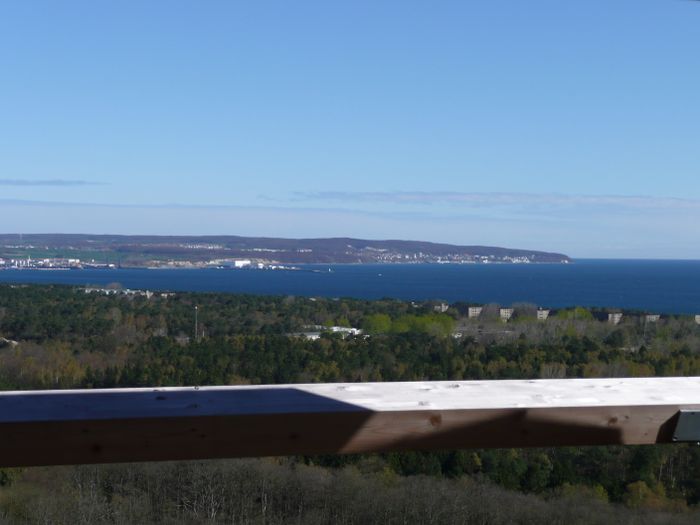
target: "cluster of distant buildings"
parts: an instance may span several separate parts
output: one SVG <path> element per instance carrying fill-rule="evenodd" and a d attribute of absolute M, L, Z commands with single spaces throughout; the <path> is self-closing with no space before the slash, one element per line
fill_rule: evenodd
<path fill-rule="evenodd" d="M 155 296 L 165 298 L 173 297 L 176 294 L 172 292 L 160 292 L 158 293 L 147 290 L 134 290 L 126 288 L 110 287 L 84 287 L 84 293 L 89 294 L 97 294 L 101 295 L 114 296 L 118 295 L 132 297 L 145 297 L 146 299 L 150 299 Z"/>
<path fill-rule="evenodd" d="M 180 248 L 196 250 L 220 250 L 227 249 L 223 245 L 219 244 L 201 243 L 183 243 L 176 245 Z"/>
<path fill-rule="evenodd" d="M 498 310 L 500 319 L 504 322 L 508 322 L 512 319 L 515 312 L 515 308 L 499 308 Z M 623 312 L 607 312 L 607 322 L 613 325 L 619 325 L 623 318 Z M 473 306 L 468 308 L 468 319 L 478 319 L 483 313 L 484 307 L 480 306 Z M 548 309 L 538 308 L 536 312 L 536 317 L 538 321 L 545 321 L 549 318 L 551 310 Z M 646 314 L 642 317 L 645 323 L 657 323 L 661 318 L 661 314 Z M 700 315 L 694 315 L 695 322 L 700 325 Z M 434 308 L 438 311 L 438 307 Z"/>
<path fill-rule="evenodd" d="M 289 334 L 291 336 L 301 337 L 308 340 L 316 340 L 320 338 L 323 333 L 331 333 L 338 334 L 343 338 L 350 336 L 359 336 L 363 334 L 363 330 L 357 328 L 337 326 L 329 326 L 331 327 L 316 325 L 305 327 L 305 331 L 302 332 Z"/>
<path fill-rule="evenodd" d="M 262 269 L 264 263 L 255 263 L 255 266 L 252 260 L 248 259 L 216 259 L 218 260 L 213 260 L 208 263 L 210 266 L 214 266 L 222 268 L 227 268 L 238 269 L 256 267 Z"/>
<path fill-rule="evenodd" d="M 407 253 L 396 252 L 385 249 L 366 247 L 366 248 L 354 251 L 347 251 L 346 255 L 356 256 L 371 255 L 371 258 L 380 263 L 417 263 L 458 264 L 485 264 L 494 263 L 527 264 L 534 262 L 533 258 L 526 256 L 506 256 L 484 255 L 474 255 L 462 253 L 451 253 L 443 255 L 437 255 L 423 252 Z M 569 262 L 565 260 L 563 262 Z"/>
<path fill-rule="evenodd" d="M 275 264 L 271 264 L 258 261 L 254 261 L 249 259 L 218 259 L 207 262 L 207 266 L 219 269 L 247 269 L 270 270 L 299 270 L 299 268 L 294 266 Z"/>
<path fill-rule="evenodd" d="M 245 269 L 268 270 L 297 270 L 300 268 L 293 266 L 267 263 L 259 260 L 250 259 L 228 258 L 220 258 L 206 261 L 156 260 L 150 261 L 146 267 L 150 269 Z"/>
<path fill-rule="evenodd" d="M 296 333 L 290 333 L 289 336 L 300 337 L 309 340 L 317 340 L 325 333 L 339 334 L 343 338 L 350 336 L 362 336 L 364 331 L 358 328 L 335 326 L 326 327 L 328 326 L 313 325 L 305 327 L 304 331 Z M 516 308 L 498 308 L 499 319 L 504 322 L 510 321 L 514 316 Z M 484 311 L 484 306 L 473 306 L 468 308 L 468 319 L 477 319 L 481 317 Z M 613 325 L 617 325 L 623 320 L 623 313 L 619 312 L 609 312 L 607 315 L 607 322 Z M 546 321 L 550 316 L 551 309 L 538 308 L 536 312 L 536 317 L 538 321 Z M 642 317 L 646 323 L 656 323 L 661 319 L 661 315 L 657 314 L 647 314 Z M 434 306 L 434 311 L 443 313 L 449 309 L 449 305 L 443 303 Z M 700 325 L 700 315 L 695 315 L 695 322 Z M 461 337 L 463 333 L 457 332 L 454 337 Z"/>
<path fill-rule="evenodd" d="M 93 268 L 114 269 L 117 265 L 106 263 L 86 262 L 76 258 L 46 258 L 34 259 L 29 257 L 25 258 L 8 259 L 0 258 L 0 269 L 40 269 L 57 270 L 76 269 Z"/>
<path fill-rule="evenodd" d="M 515 308 L 499 308 L 499 316 L 502 321 L 506 322 L 512 319 L 515 312 Z M 478 319 L 482 314 L 484 307 L 480 306 L 473 306 L 468 308 L 468 319 Z M 536 314 L 538 320 L 543 321 L 547 320 L 550 314 L 550 310 L 539 308 Z"/>

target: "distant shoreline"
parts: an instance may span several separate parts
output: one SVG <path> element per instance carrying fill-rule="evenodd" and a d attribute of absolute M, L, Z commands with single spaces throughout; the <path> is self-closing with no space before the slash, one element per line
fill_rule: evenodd
<path fill-rule="evenodd" d="M 213 265 L 236 260 L 248 260 L 253 264 L 274 265 L 372 263 L 403 264 L 426 263 L 449 264 L 498 263 L 526 264 L 541 263 L 569 263 L 571 258 L 562 253 L 525 249 L 478 245 L 461 245 L 423 241 L 401 240 L 377 240 L 340 237 L 301 239 L 234 236 L 148 236 L 126 235 L 52 234 L 0 234 L 0 259 L 21 262 L 32 260 L 51 259 L 72 260 L 74 265 L 88 261 L 119 266 L 161 266 L 172 262 L 176 264 Z"/>
<path fill-rule="evenodd" d="M 184 264 L 180 265 L 149 266 L 143 265 L 126 265 L 108 268 L 104 267 L 44 267 L 38 266 L 34 267 L 8 267 L 0 266 L 0 271 L 75 271 L 94 270 L 107 271 L 137 269 L 148 270 L 207 270 L 230 271 L 304 271 L 303 267 L 314 266 L 367 266 L 371 265 L 402 266 L 418 266 L 422 265 L 445 266 L 483 266 L 496 265 L 500 266 L 561 265 L 575 264 L 575 259 L 570 259 L 566 262 L 549 261 L 522 263 L 505 261 L 483 262 L 436 262 L 428 261 L 406 262 L 376 262 L 372 261 L 364 262 L 292 262 L 287 264 L 301 265 L 301 267 L 259 268 L 225 268 L 201 265 L 202 266 Z"/>

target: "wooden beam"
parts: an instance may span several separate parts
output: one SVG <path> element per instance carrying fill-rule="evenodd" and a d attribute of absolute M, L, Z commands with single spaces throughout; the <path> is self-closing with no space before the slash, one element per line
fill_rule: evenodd
<path fill-rule="evenodd" d="M 402 450 L 502 447 L 670 443 L 680 409 L 700 409 L 700 377 L 682 378 L 582 379 L 498 381 L 469 381 L 292 385 L 11 392 L 0 392 L 0 466 L 20 466 L 303 454 L 356 453 Z"/>

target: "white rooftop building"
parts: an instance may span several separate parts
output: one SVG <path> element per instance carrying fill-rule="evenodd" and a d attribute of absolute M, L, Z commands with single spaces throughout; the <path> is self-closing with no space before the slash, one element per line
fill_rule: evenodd
<path fill-rule="evenodd" d="M 345 327 L 337 326 L 333 326 L 329 328 L 331 332 L 344 334 L 347 335 L 362 335 L 362 330 L 357 328 Z"/>
<path fill-rule="evenodd" d="M 473 318 L 477 318 L 481 315 L 483 308 L 484 307 L 469 307 L 468 312 L 468 318 L 473 319 Z"/>
<path fill-rule="evenodd" d="M 541 321 L 547 320 L 549 316 L 550 312 L 550 310 L 540 309 L 538 309 L 537 314 L 537 319 Z"/>

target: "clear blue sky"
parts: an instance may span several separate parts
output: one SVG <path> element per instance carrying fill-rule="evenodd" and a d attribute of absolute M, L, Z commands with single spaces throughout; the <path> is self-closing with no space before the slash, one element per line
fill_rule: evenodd
<path fill-rule="evenodd" d="M 0 3 L 0 231 L 36 232 L 232 234 L 298 237 L 349 236 L 489 244 L 562 251 L 578 257 L 700 257 L 700 2 L 677 0 L 555 0 L 290 2 L 176 1 L 61 1 L 10 0 Z"/>

